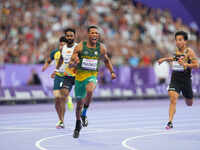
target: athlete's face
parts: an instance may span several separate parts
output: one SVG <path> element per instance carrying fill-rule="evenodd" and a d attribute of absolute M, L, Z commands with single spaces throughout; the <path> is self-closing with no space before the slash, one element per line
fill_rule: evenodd
<path fill-rule="evenodd" d="M 69 31 L 65 33 L 65 37 L 67 40 L 68 45 L 69 44 L 73 44 L 75 39 L 75 35 L 74 32 Z"/>
<path fill-rule="evenodd" d="M 60 42 L 59 46 L 59 50 L 62 50 L 63 46 L 67 43 L 64 42 Z"/>
<path fill-rule="evenodd" d="M 98 29 L 94 28 L 91 28 L 88 33 L 88 36 L 89 40 L 92 44 L 96 44 L 98 40 L 99 36 Z"/>
<path fill-rule="evenodd" d="M 176 36 L 176 40 L 175 38 L 176 42 L 176 45 L 178 49 L 182 49 L 185 48 L 187 41 L 183 39 L 185 38 L 181 35 Z"/>

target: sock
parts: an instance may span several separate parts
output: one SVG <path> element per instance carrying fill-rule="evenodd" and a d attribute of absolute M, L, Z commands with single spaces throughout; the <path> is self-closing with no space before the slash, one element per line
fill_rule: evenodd
<path fill-rule="evenodd" d="M 76 130 L 80 130 L 81 126 L 81 120 L 77 120 L 76 123 Z"/>
<path fill-rule="evenodd" d="M 84 103 L 84 108 L 83 109 L 81 117 L 82 116 L 86 116 L 87 110 L 89 106 L 85 104 Z"/>

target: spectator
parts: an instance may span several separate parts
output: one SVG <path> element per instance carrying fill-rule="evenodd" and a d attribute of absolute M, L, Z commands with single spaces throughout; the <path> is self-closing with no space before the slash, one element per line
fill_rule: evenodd
<path fill-rule="evenodd" d="M 173 33 L 177 30 L 183 29 L 191 32 L 191 43 L 194 50 L 199 50 L 200 41 L 198 40 L 200 37 L 197 31 L 198 29 L 193 22 L 190 27 L 183 24 L 180 18 L 175 19 L 174 21 L 169 11 L 164 10 L 147 8 L 140 3 L 132 3 L 132 1 L 122 0 L 85 0 L 84 2 L 71 0 L 66 1 L 62 0 L 57 1 L 47 0 L 1 0 L 0 27 L 0 63 L 10 63 L 29 64 L 42 63 L 49 52 L 56 44 L 62 33 L 63 28 L 72 26 L 78 30 L 78 41 L 82 40 L 85 36 L 85 27 L 91 24 L 96 24 L 102 28 L 104 34 L 103 37 L 105 44 L 109 46 L 109 53 L 112 54 L 112 60 L 115 65 L 129 64 L 135 67 L 140 66 L 152 66 L 154 59 L 148 54 L 155 53 L 159 53 L 165 56 L 165 54 L 172 53 L 175 47 L 173 39 Z M 151 41 L 156 41 L 152 49 Z M 132 54 L 133 50 L 136 54 Z"/>

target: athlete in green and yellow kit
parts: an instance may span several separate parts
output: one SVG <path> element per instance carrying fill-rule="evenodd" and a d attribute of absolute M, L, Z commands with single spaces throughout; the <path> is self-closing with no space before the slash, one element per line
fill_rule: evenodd
<path fill-rule="evenodd" d="M 99 36 L 98 27 L 94 26 L 89 26 L 88 29 L 88 39 L 89 40 L 80 42 L 75 48 L 75 49 L 69 64 L 71 66 L 76 66 L 77 72 L 76 70 L 75 85 L 75 96 L 77 100 L 76 113 L 76 125 L 73 136 L 74 138 L 78 138 L 82 126 L 86 127 L 88 125 L 88 121 L 86 115 L 87 110 L 91 102 L 93 93 L 95 89 L 97 81 L 97 80 L 99 61 L 102 58 L 106 66 L 109 70 L 111 74 L 112 79 L 116 79 L 116 74 L 114 73 L 112 65 L 110 60 L 107 54 L 107 50 L 103 44 L 99 42 L 98 43 Z M 82 125 L 81 124 L 81 119 L 82 121 Z"/>

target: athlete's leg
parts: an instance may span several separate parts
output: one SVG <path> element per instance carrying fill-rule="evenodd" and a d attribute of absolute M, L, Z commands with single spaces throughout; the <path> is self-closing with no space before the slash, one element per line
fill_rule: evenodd
<path fill-rule="evenodd" d="M 58 115 L 59 120 L 62 121 L 63 121 L 62 117 L 61 106 L 62 96 L 60 90 L 55 90 L 53 91 L 55 98 L 55 108 Z"/>
<path fill-rule="evenodd" d="M 74 138 L 78 138 L 79 137 L 79 133 L 81 129 L 81 113 L 83 105 L 83 101 L 82 100 L 78 100 L 77 102 L 76 109 L 76 124 L 75 129 L 73 135 Z"/>
<path fill-rule="evenodd" d="M 67 105 L 69 110 L 72 111 L 73 109 L 73 105 L 71 96 L 69 96 L 69 94 L 74 84 L 75 77 L 68 76 L 64 78 L 63 87 L 62 85 L 63 93 L 64 96 L 66 100 L 67 98 Z"/>
<path fill-rule="evenodd" d="M 69 90 L 65 88 L 62 88 L 61 91 L 62 95 L 61 106 L 61 113 L 63 121 L 64 121 L 64 117 L 66 110 L 66 98 L 67 98 L 69 94 Z"/>
<path fill-rule="evenodd" d="M 169 91 L 168 94 L 170 98 L 169 114 L 169 122 L 172 122 L 174 116 L 176 111 L 176 105 L 179 95 L 176 91 Z"/>
<path fill-rule="evenodd" d="M 87 92 L 86 96 L 84 100 L 85 102 L 83 111 L 82 115 L 85 116 L 86 116 L 86 113 L 87 109 L 89 106 L 92 100 L 93 93 L 96 87 L 96 84 L 92 82 L 89 82 L 86 86 L 86 92 Z"/>
<path fill-rule="evenodd" d="M 78 138 L 79 137 L 79 133 L 81 129 L 81 113 L 83 106 L 84 103 L 83 100 L 85 98 L 86 94 L 86 90 L 85 86 L 84 81 L 80 81 L 76 80 L 75 83 L 75 95 L 77 103 L 76 106 L 76 124 L 75 129 L 73 135 L 74 138 Z"/>
<path fill-rule="evenodd" d="M 78 100 L 76 107 L 76 119 L 79 120 L 80 120 L 81 116 L 81 112 L 83 107 L 83 101 L 82 100 Z"/>
<path fill-rule="evenodd" d="M 56 125 L 57 128 L 62 128 L 64 127 L 63 120 L 64 122 L 62 115 L 62 105 L 63 97 L 61 92 L 61 88 L 63 83 L 64 78 L 62 77 L 60 77 L 56 75 L 54 79 L 54 88 L 53 86 L 54 91 L 53 92 L 56 99 L 55 102 L 55 107 L 58 115 L 59 121 Z"/>
<path fill-rule="evenodd" d="M 184 86 L 182 90 L 182 93 L 185 98 L 186 105 L 188 106 L 192 106 L 193 104 L 193 96 L 192 83 L 191 78 L 190 80 L 186 80 Z"/>

